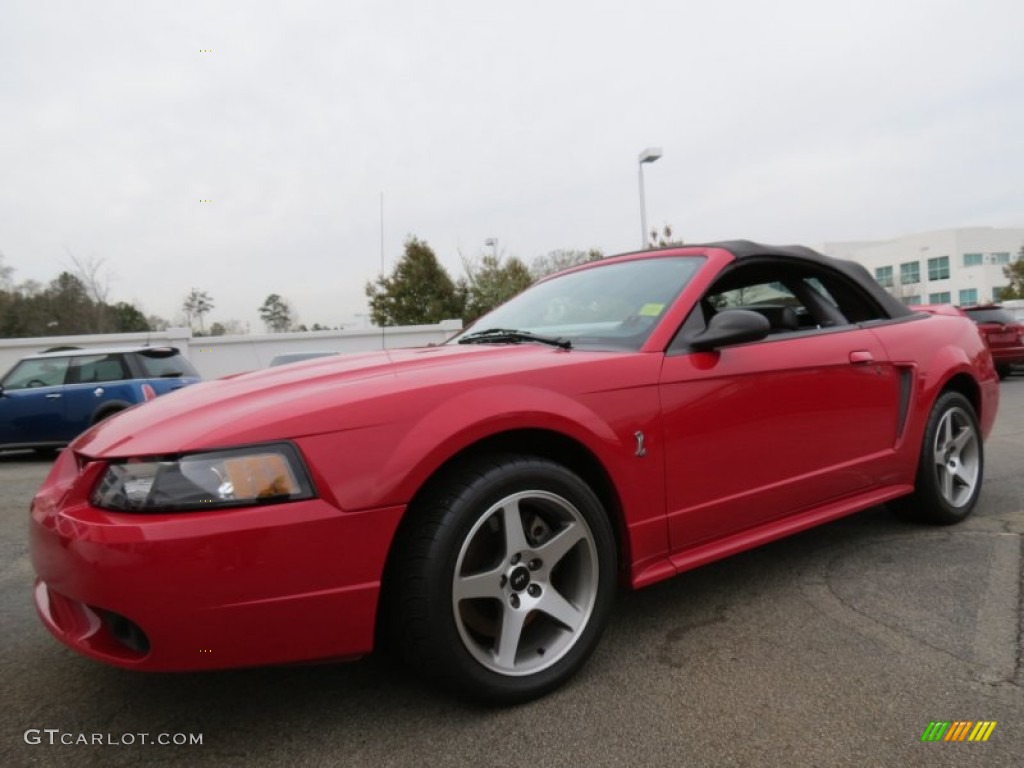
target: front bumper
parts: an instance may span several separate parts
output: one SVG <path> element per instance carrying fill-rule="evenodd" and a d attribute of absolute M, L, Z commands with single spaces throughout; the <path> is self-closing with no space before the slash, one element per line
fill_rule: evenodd
<path fill-rule="evenodd" d="M 103 463 L 86 464 L 81 473 L 70 449 L 61 455 L 32 505 L 29 541 L 32 562 L 36 571 L 35 604 L 44 624 L 60 640 L 81 654 L 118 666 L 149 670 L 194 670 L 297 662 L 361 656 L 372 649 L 381 576 L 390 543 L 405 507 L 399 506 L 356 513 L 344 512 L 321 499 L 284 504 L 196 513 L 150 515 L 113 513 L 90 506 L 88 496 Z"/>

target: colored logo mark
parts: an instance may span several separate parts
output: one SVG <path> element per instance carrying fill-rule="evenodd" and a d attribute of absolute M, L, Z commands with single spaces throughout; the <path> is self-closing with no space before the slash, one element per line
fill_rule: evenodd
<path fill-rule="evenodd" d="M 997 725 L 997 721 L 932 721 L 925 729 L 920 740 L 924 742 L 951 741 L 960 742 L 964 741 L 977 742 L 987 741 Z"/>

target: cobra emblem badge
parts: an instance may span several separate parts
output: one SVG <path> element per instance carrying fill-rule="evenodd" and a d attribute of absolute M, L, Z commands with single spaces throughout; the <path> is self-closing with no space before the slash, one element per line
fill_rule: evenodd
<path fill-rule="evenodd" d="M 642 431 L 636 431 L 634 435 L 637 444 L 635 454 L 638 457 L 644 457 L 647 453 L 645 446 L 645 437 Z"/>

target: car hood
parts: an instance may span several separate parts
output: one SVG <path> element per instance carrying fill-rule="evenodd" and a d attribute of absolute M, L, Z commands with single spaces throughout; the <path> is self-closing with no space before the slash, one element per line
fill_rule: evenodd
<path fill-rule="evenodd" d="M 383 351 L 324 358 L 232 376 L 191 386 L 128 410 L 86 432 L 72 444 L 73 450 L 86 456 L 110 458 L 167 454 L 300 437 L 413 419 L 431 404 L 455 393 L 513 375 L 517 382 L 529 380 L 531 372 L 548 386 L 568 388 L 556 370 L 572 363 L 621 353 L 558 350 L 535 344 L 513 345 L 466 345 Z"/>

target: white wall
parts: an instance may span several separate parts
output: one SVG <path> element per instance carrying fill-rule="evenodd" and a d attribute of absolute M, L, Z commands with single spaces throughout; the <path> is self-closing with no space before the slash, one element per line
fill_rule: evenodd
<path fill-rule="evenodd" d="M 442 342 L 462 328 L 462 320 L 446 320 L 438 324 L 382 328 L 376 327 L 349 330 L 210 337 L 192 337 L 190 329 L 173 328 L 161 332 L 95 335 L 82 335 L 20 339 L 0 339 L 0 374 L 6 373 L 20 358 L 58 346 L 77 346 L 85 349 L 149 344 L 153 346 L 167 345 L 178 347 L 205 380 L 265 367 L 275 355 L 298 352 L 330 352 L 351 353 L 393 348 L 425 346 Z"/>

